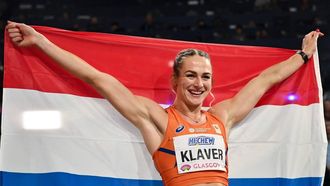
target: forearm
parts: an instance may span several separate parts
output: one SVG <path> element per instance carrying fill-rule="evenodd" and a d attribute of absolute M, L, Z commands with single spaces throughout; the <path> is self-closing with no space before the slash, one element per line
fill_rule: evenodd
<path fill-rule="evenodd" d="M 268 82 L 270 87 L 273 86 L 273 85 L 281 82 L 287 78 L 295 72 L 302 66 L 304 65 L 304 61 L 302 57 L 298 54 L 294 54 L 286 60 L 279 63 L 270 67 L 263 71 L 260 75 L 264 80 Z"/>
<path fill-rule="evenodd" d="M 146 118 L 147 112 L 141 104 L 137 100 L 133 93 L 122 84 L 117 79 L 110 75 L 97 70 L 82 59 L 75 55 L 59 47 L 50 41 L 45 37 L 41 35 L 42 38 L 36 42 L 36 47 L 37 47 L 56 62 L 60 66 L 73 75 L 84 81 L 89 84 L 99 93 L 110 102 L 120 113 L 137 126 L 141 123 L 141 118 Z"/>
<path fill-rule="evenodd" d="M 284 80 L 299 69 L 304 63 L 304 61 L 303 57 L 299 54 L 295 54 L 286 60 L 267 69 L 263 72 L 262 72 L 260 76 L 266 78 L 262 78 L 269 82 L 270 87 L 271 86 Z M 318 30 L 309 33 L 304 37 L 302 45 L 302 50 L 307 56 L 307 58 L 311 58 L 312 56 L 316 50 L 317 40 L 319 36 L 323 36 L 323 33 L 322 33 Z"/>
<path fill-rule="evenodd" d="M 40 37 L 36 43 L 36 47 L 40 49 L 42 51 L 48 56 L 56 63 L 70 73 L 76 77 L 86 82 L 90 82 L 98 71 L 99 70 L 97 70 L 82 59 L 75 55 L 59 47 L 50 41 L 44 36 L 40 34 Z"/>
<path fill-rule="evenodd" d="M 221 103 L 215 106 L 216 113 L 220 113 L 219 115 L 226 119 L 225 122 L 228 129 L 229 129 L 244 118 L 253 109 L 260 99 L 270 88 L 276 84 L 281 82 L 287 78 L 292 74 L 298 70 L 304 63 L 303 59 L 299 54 L 295 54 L 286 60 L 272 66 L 263 71 L 261 74 L 253 79 L 236 94 L 233 98 L 226 102 Z M 227 112 L 221 111 L 226 110 Z"/>
<path fill-rule="evenodd" d="M 220 118 L 224 118 L 227 130 L 229 129 L 244 118 L 253 109 L 260 99 L 270 88 L 276 84 L 281 82 L 297 71 L 301 67 L 304 65 L 304 61 L 303 57 L 299 54 L 294 54 L 286 60 L 272 66 L 263 71 L 260 75 L 254 78 L 245 86 L 232 98 L 223 102 L 218 103 L 213 107 L 214 113 L 218 114 Z M 306 35 L 303 41 L 302 50 L 310 59 L 316 50 L 317 40 L 319 36 L 323 36 L 323 33 L 317 31 L 313 31 Z"/>

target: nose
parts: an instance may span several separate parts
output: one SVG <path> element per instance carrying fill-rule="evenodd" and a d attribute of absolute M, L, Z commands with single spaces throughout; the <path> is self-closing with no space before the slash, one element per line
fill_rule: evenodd
<path fill-rule="evenodd" d="M 202 78 L 201 77 L 197 77 L 194 82 L 194 86 L 198 88 L 202 88 L 204 86 L 203 83 Z"/>

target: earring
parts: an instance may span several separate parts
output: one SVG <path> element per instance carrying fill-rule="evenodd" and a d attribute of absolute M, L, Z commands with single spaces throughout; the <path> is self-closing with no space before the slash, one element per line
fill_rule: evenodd
<path fill-rule="evenodd" d="M 171 90 L 174 95 L 176 95 L 176 93 L 174 89 L 172 88 Z"/>
<path fill-rule="evenodd" d="M 210 97 L 211 95 L 212 99 L 209 104 L 209 107 L 212 107 L 213 102 L 215 101 L 215 97 L 213 93 L 212 94 L 212 89 L 210 92 Z"/>

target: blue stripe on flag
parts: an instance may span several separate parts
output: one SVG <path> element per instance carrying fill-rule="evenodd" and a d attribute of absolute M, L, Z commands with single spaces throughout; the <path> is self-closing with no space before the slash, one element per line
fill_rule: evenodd
<path fill-rule="evenodd" d="M 67 173 L 58 172 L 54 173 L 19 173 L 5 172 L 1 172 L 2 180 L 1 186 L 78 186 L 76 185 L 83 186 L 112 186 L 116 185 L 125 186 L 162 186 L 162 182 L 158 180 L 148 180 L 126 179 L 94 176 L 78 175 Z"/>
<path fill-rule="evenodd" d="M 229 179 L 229 186 L 254 186 L 258 185 L 263 186 L 321 186 L 322 181 L 322 177 L 304 177 L 302 178 L 253 178 L 241 178 Z"/>
<path fill-rule="evenodd" d="M 112 186 L 116 185 L 125 186 L 162 186 L 161 181 L 157 180 L 146 180 L 126 179 L 94 176 L 78 175 L 67 173 L 62 173 L 58 172 L 54 173 L 19 173 L 5 172 L 1 171 L 0 174 L 1 186 L 64 186 L 73 186 L 77 185 L 82 186 Z M 258 185 L 269 186 L 321 186 L 322 178 L 320 177 L 306 177 L 302 178 L 295 178 L 291 179 L 287 178 L 240 178 L 230 179 L 229 184 L 231 186 L 254 186 Z"/>

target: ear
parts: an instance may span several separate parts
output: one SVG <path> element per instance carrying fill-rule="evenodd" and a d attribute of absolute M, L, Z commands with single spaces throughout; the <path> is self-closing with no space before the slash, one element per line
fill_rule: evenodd
<path fill-rule="evenodd" d="M 177 79 L 173 74 L 171 80 L 172 91 L 175 93 L 176 93 L 177 85 Z"/>

